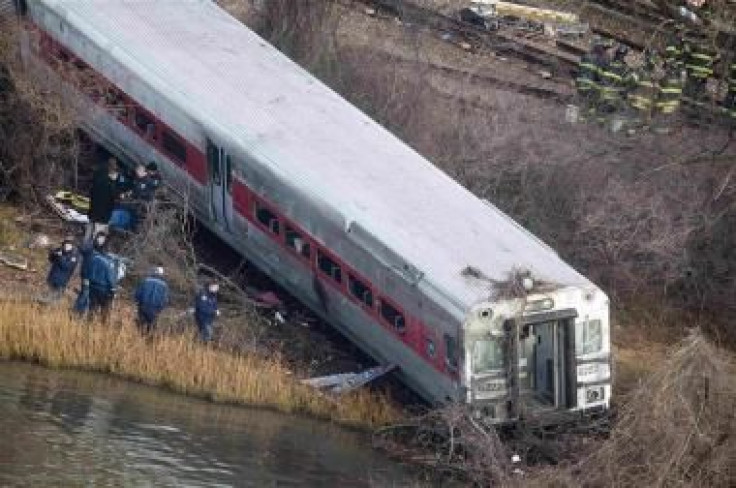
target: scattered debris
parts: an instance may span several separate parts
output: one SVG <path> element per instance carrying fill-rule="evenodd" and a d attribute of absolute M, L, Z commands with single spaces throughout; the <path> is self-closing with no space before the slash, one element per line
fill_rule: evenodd
<path fill-rule="evenodd" d="M 10 267 L 25 271 L 28 270 L 28 261 L 25 257 L 15 254 L 8 251 L 0 251 L 0 263 L 4 264 Z"/>
<path fill-rule="evenodd" d="M 59 192 L 54 195 L 47 195 L 46 201 L 57 214 L 59 217 L 68 222 L 81 224 L 85 224 L 89 222 L 89 217 L 85 214 L 80 212 L 77 208 L 83 208 L 83 201 L 84 197 L 66 192 Z"/>
<path fill-rule="evenodd" d="M 396 366 L 392 364 L 391 365 L 379 366 L 357 373 L 348 373 L 336 374 L 302 380 L 302 383 L 327 392 L 338 395 L 349 392 L 361 387 L 374 380 L 392 371 Z"/>
<path fill-rule="evenodd" d="M 253 294 L 253 298 L 258 306 L 266 308 L 279 308 L 283 306 L 283 303 L 274 292 L 270 291 L 265 291 L 263 292 L 257 292 Z"/>

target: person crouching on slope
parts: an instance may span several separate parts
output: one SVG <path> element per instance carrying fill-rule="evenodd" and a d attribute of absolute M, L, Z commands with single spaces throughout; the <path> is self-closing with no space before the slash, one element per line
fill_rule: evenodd
<path fill-rule="evenodd" d="M 203 342 L 212 342 L 213 324 L 216 317 L 220 315 L 218 304 L 217 294 L 219 290 L 219 285 L 214 282 L 210 282 L 205 289 L 201 291 L 196 295 L 194 308 L 193 311 L 200 336 Z"/>
<path fill-rule="evenodd" d="M 151 334 L 154 330 L 158 317 L 161 312 L 169 303 L 169 287 L 163 277 L 164 273 L 163 267 L 157 266 L 151 271 L 150 275 L 143 279 L 136 290 L 135 298 L 138 308 L 138 313 L 137 324 L 142 334 Z"/>
<path fill-rule="evenodd" d="M 41 301 L 48 303 L 53 303 L 57 302 L 62 298 L 68 284 L 75 271 L 79 258 L 71 237 L 66 237 L 62 242 L 61 247 L 51 250 L 48 257 L 51 267 L 47 279 L 47 283 L 49 287 L 49 295 Z"/>

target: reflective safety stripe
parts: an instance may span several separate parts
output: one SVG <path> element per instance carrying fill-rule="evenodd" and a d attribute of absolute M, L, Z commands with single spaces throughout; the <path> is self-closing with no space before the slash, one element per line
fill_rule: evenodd
<path fill-rule="evenodd" d="M 691 53 L 690 56 L 696 59 L 704 61 L 708 63 L 712 63 L 714 59 L 712 56 L 702 53 Z"/>
<path fill-rule="evenodd" d="M 659 111 L 666 114 L 670 114 L 674 112 L 678 109 L 679 105 L 679 103 L 660 103 L 656 104 L 656 106 Z"/>
<path fill-rule="evenodd" d="M 613 80 L 619 82 L 623 81 L 623 77 L 615 73 L 605 71 L 600 74 L 604 77 L 612 79 Z"/>
<path fill-rule="evenodd" d="M 646 98 L 638 96 L 630 96 L 629 99 L 632 106 L 640 110 L 649 110 L 653 104 L 651 99 Z"/>
<path fill-rule="evenodd" d="M 660 89 L 660 92 L 664 94 L 678 94 L 678 95 L 682 93 L 682 88 L 678 87 L 664 87 Z"/>
<path fill-rule="evenodd" d="M 713 74 L 713 70 L 709 68 L 704 67 L 695 65 L 686 65 L 686 68 L 691 71 L 693 76 L 697 78 L 707 78 Z"/>

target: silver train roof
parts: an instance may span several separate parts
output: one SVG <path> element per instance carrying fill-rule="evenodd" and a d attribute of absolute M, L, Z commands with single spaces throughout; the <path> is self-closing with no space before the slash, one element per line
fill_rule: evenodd
<path fill-rule="evenodd" d="M 121 62 L 197 119 L 209 121 L 238 142 L 261 155 L 261 161 L 305 193 L 325 202 L 358 224 L 423 273 L 423 277 L 454 302 L 469 307 L 489 297 L 488 285 L 461 272 L 469 267 L 494 280 L 504 281 L 514 269 L 528 269 L 536 279 L 562 286 L 594 286 L 543 243 L 496 208 L 480 200 L 391 133 L 349 103 L 209 0 L 40 0 L 86 35 L 119 54 Z"/>

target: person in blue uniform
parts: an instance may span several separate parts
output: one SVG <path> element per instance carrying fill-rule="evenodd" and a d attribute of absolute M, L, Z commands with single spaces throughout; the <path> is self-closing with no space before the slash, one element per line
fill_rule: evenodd
<path fill-rule="evenodd" d="M 89 291 L 89 311 L 90 317 L 98 313 L 103 322 L 107 322 L 117 288 L 118 276 L 118 272 L 116 264 L 114 260 L 105 250 L 105 239 L 98 235 L 95 240 L 93 248 L 88 257 L 87 261 L 83 267 L 83 286 L 87 286 Z"/>
<path fill-rule="evenodd" d="M 143 279 L 136 289 L 135 298 L 138 309 L 138 314 L 137 323 L 140 330 L 143 334 L 150 334 L 154 331 L 157 320 L 161 312 L 169 303 L 169 287 L 164 278 L 164 269 L 160 266 L 156 266 L 147 277 Z"/>
<path fill-rule="evenodd" d="M 156 167 L 155 163 L 149 163 L 148 167 L 141 164 L 136 166 L 133 181 L 130 183 L 128 191 L 123 195 L 126 199 L 113 213 L 111 225 L 116 228 L 131 231 L 136 231 L 142 221 L 144 221 L 149 211 L 150 204 L 154 200 L 156 192 L 160 184 L 160 180 L 157 175 Z M 151 167 L 155 168 L 153 170 L 149 169 Z"/>
<path fill-rule="evenodd" d="M 69 282 L 75 271 L 79 261 L 79 257 L 73 242 L 73 238 L 67 237 L 62 242 L 61 247 L 54 249 L 49 252 L 48 258 L 51 265 L 47 279 L 47 283 L 49 287 L 49 295 L 45 301 L 51 303 L 59 301 L 63 296 Z"/>
<path fill-rule="evenodd" d="M 212 341 L 213 327 L 215 318 L 220 315 L 217 296 L 219 291 L 219 285 L 215 282 L 210 282 L 207 286 L 196 295 L 193 310 L 196 324 L 202 341 L 207 343 Z"/>

